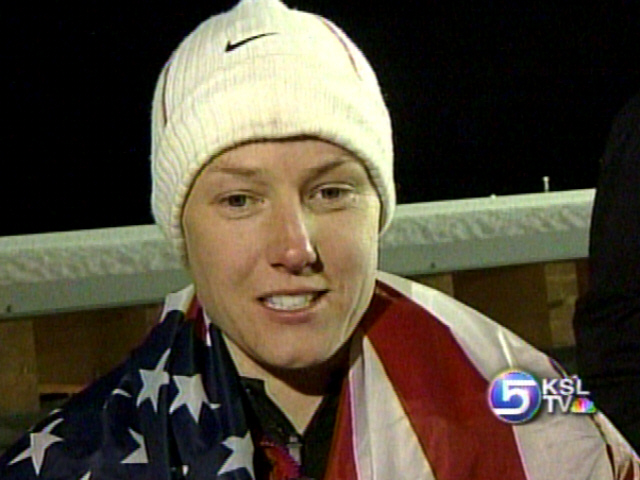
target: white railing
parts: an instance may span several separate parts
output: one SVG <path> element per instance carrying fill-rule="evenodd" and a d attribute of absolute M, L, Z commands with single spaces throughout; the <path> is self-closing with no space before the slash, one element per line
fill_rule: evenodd
<path fill-rule="evenodd" d="M 580 258 L 587 257 L 589 225 L 595 190 L 581 190 L 399 205 L 393 223 L 381 240 L 381 269 L 402 275 L 426 274 Z M 64 311 L 159 302 L 168 292 L 181 288 L 190 281 L 177 260 L 173 258 L 166 242 L 155 225 L 138 226 L 21 236 L 0 237 L 0 319 Z"/>

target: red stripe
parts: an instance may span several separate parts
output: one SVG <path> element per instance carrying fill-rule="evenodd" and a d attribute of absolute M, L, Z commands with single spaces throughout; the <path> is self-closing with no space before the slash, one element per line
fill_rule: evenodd
<path fill-rule="evenodd" d="M 632 457 L 629 458 L 626 472 L 624 473 L 624 477 L 618 476 L 616 474 L 616 466 L 615 457 L 611 445 L 607 444 L 606 449 L 607 456 L 612 469 L 612 473 L 615 478 L 619 480 L 637 480 L 639 477 L 635 475 L 633 464 L 634 460 Z M 640 462 L 637 463 L 640 465 Z"/>
<path fill-rule="evenodd" d="M 358 478 L 355 465 L 350 395 L 348 389 L 348 381 L 346 378 L 344 383 L 338 411 L 338 416 L 327 469 L 325 476 L 325 480 L 355 480 Z"/>
<path fill-rule="evenodd" d="M 381 285 L 362 324 L 378 355 L 418 436 L 437 480 L 489 480 L 493 479 L 526 480 L 525 475 L 511 426 L 498 420 L 489 409 L 486 398 L 488 383 L 470 362 L 448 328 L 421 307 L 389 287 Z"/>
<path fill-rule="evenodd" d="M 630 466 L 625 475 L 624 479 L 621 480 L 636 480 L 640 477 L 635 475 L 633 470 L 633 466 Z"/>
<path fill-rule="evenodd" d="M 204 310 L 197 297 L 198 296 L 194 296 L 186 312 L 186 321 L 194 322 L 194 327 L 195 333 L 198 339 L 204 342 L 207 342 L 209 332 L 207 322 L 204 316 Z"/>

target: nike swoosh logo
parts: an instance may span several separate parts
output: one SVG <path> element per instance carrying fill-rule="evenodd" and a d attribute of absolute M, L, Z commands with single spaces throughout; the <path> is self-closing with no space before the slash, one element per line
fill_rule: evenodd
<path fill-rule="evenodd" d="M 233 43 L 230 41 L 228 41 L 225 48 L 225 52 L 229 52 L 233 51 L 242 46 L 250 42 L 263 37 L 277 34 L 277 32 L 271 32 L 267 33 L 264 33 L 245 38 L 237 42 Z"/>

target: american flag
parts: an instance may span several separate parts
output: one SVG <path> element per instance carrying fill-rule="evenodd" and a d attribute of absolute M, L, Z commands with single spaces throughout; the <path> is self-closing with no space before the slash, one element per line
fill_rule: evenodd
<path fill-rule="evenodd" d="M 490 377 L 517 364 L 542 376 L 556 374 L 547 357 L 478 313 L 435 291 L 386 275 L 352 341 L 350 369 L 342 391 L 332 447 L 325 480 L 547 480 L 640 480 L 640 464 L 624 441 L 602 415 L 542 415 L 524 426 L 502 423 L 490 411 L 486 397 Z M 54 412 L 0 458 L 0 479 L 92 480 L 255 479 L 253 443 L 243 409 L 240 380 L 219 333 L 202 312 L 190 288 L 168 297 L 160 324 L 123 365 Z M 293 480 L 272 476 L 270 480 Z"/>
<path fill-rule="evenodd" d="M 55 479 L 122 479 L 169 480 L 183 478 L 206 479 L 218 478 L 244 480 L 253 479 L 253 445 L 245 419 L 239 389 L 239 379 L 222 343 L 221 337 L 205 327 L 200 308 L 191 309 L 190 315 L 182 310 L 165 307 L 164 318 L 152 331 L 144 344 L 132 353 L 124 364 L 72 399 L 61 409 L 54 411 L 0 458 L 0 477 L 4 480 Z M 185 298 L 172 298 L 174 304 Z"/>

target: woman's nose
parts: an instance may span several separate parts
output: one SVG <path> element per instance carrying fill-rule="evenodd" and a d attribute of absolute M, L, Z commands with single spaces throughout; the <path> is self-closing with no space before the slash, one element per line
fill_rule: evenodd
<path fill-rule="evenodd" d="M 306 269 L 313 267 L 319 262 L 318 254 L 314 239 L 314 222 L 309 213 L 305 212 L 300 202 L 289 202 L 285 205 L 276 205 L 268 226 L 270 230 L 269 261 L 272 266 L 283 268 L 293 273 L 301 273 Z"/>

